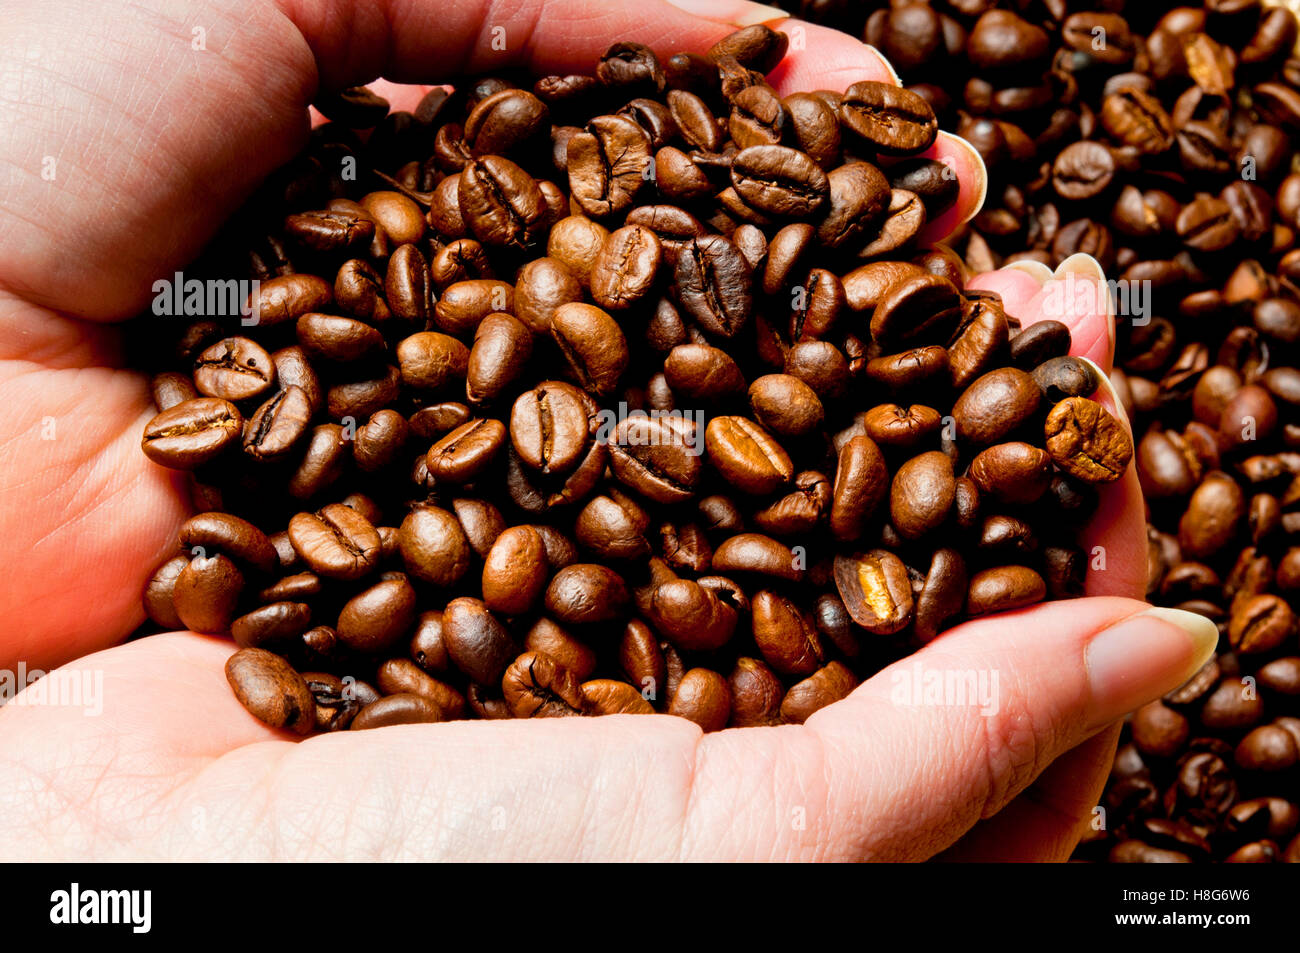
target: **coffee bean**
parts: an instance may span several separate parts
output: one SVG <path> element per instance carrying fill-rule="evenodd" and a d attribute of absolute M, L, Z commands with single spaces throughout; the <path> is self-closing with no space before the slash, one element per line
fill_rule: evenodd
<path fill-rule="evenodd" d="M 821 244 L 832 249 L 853 245 L 871 235 L 887 210 L 891 196 L 889 182 L 876 167 L 864 162 L 849 162 L 828 172 L 829 204 L 817 227 L 817 237 Z"/>
<path fill-rule="evenodd" d="M 646 179 L 644 173 L 651 160 L 649 137 L 635 122 L 620 116 L 598 116 L 588 123 L 586 130 L 573 136 L 568 142 L 567 161 L 570 188 L 574 200 L 586 214 L 597 218 L 626 212 Z"/>
<path fill-rule="evenodd" d="M 647 614 L 656 631 L 683 650 L 712 650 L 722 647 L 731 639 L 738 617 L 737 608 L 716 592 L 693 581 L 679 579 L 663 583 L 653 590 Z"/>
<path fill-rule="evenodd" d="M 483 600 L 488 609 L 509 616 L 523 614 L 533 607 L 544 591 L 548 580 L 548 570 L 542 537 L 531 526 L 517 526 L 506 530 L 495 541 L 484 562 L 482 581 Z"/>
<path fill-rule="evenodd" d="M 1057 192 L 1062 198 L 1073 201 L 1082 201 L 1096 197 L 1107 190 L 1115 175 L 1115 161 L 1109 149 L 1100 143 L 1085 141 L 1070 145 L 1057 156 L 1052 169 L 1052 181 Z"/>
<path fill-rule="evenodd" d="M 1122 476 L 1133 455 L 1132 441 L 1127 432 L 1101 404 L 1082 397 L 1071 397 L 1055 405 L 1049 414 L 1045 425 L 1046 447 L 1054 462 L 1072 476 L 1090 483 L 1112 482 Z"/>
<path fill-rule="evenodd" d="M 582 694 L 587 706 L 588 713 L 598 715 L 631 714 L 654 714 L 654 708 L 641 694 L 636 688 L 623 681 L 602 678 L 586 681 L 581 684 Z"/>
<path fill-rule="evenodd" d="M 1028 567 L 1012 565 L 982 570 L 971 576 L 967 597 L 966 611 L 971 617 L 1020 608 L 1042 601 L 1046 595 L 1046 584 L 1037 572 Z"/>
<path fill-rule="evenodd" d="M 537 241 L 543 227 L 545 211 L 543 196 L 535 180 L 516 164 L 498 155 L 487 155 L 466 163 L 459 176 L 458 201 L 461 214 L 472 236 L 486 246 L 526 247 Z"/>
<path fill-rule="evenodd" d="M 789 147 L 777 145 L 756 145 L 740 150 L 732 161 L 730 172 L 733 186 L 746 203 L 767 214 L 780 217 L 801 218 L 812 215 L 825 203 L 829 190 L 829 183 L 823 170 L 805 154 Z"/>
<path fill-rule="evenodd" d="M 243 419 L 237 408 L 227 400 L 214 397 L 203 397 L 184 401 L 160 412 L 146 425 L 141 444 L 144 453 L 154 462 L 174 469 L 193 470 L 209 462 L 238 440 L 244 425 Z"/>
<path fill-rule="evenodd" d="M 417 578 L 437 586 L 453 586 L 466 574 L 472 557 L 470 544 L 460 522 L 454 514 L 437 506 L 416 506 L 404 519 L 398 531 L 398 545 L 407 571 Z"/>
<path fill-rule="evenodd" d="M 931 451 L 919 455 L 903 464 L 894 475 L 890 493 L 890 514 L 893 525 L 905 539 L 916 539 L 938 529 L 946 520 L 954 502 L 955 484 L 951 460 L 943 452 Z"/>
<path fill-rule="evenodd" d="M 840 452 L 834 482 L 829 526 L 836 539 L 851 541 L 860 537 L 866 523 L 884 498 L 889 487 L 889 475 L 883 456 L 874 441 L 864 434 L 850 439 Z"/>
<path fill-rule="evenodd" d="M 273 728 L 284 728 L 299 734 L 308 734 L 314 725 L 316 705 L 305 681 L 285 660 L 271 652 L 256 648 L 240 648 L 225 664 L 225 674 L 237 699 L 251 714 Z"/>
<path fill-rule="evenodd" d="M 582 388 L 598 395 L 605 395 L 614 391 L 629 361 L 627 342 L 620 327 L 609 314 L 597 307 L 576 302 L 562 305 L 556 309 L 552 317 L 550 332 L 565 358 L 570 375 Z"/>
<path fill-rule="evenodd" d="M 871 318 L 872 336 L 883 344 L 918 345 L 926 338 L 944 340 L 961 318 L 961 298 L 956 288 L 946 279 L 931 275 L 919 275 L 898 280 L 885 289 Z"/>
<path fill-rule="evenodd" d="M 718 731 L 725 727 L 730 716 L 731 705 L 730 690 L 725 679 L 715 671 L 702 668 L 693 668 L 685 673 L 668 706 L 668 713 L 695 722 L 705 732 Z"/>
<path fill-rule="evenodd" d="M 775 439 L 761 426 L 743 417 L 733 416 L 722 416 L 712 419 L 706 429 L 705 442 L 710 461 L 727 482 L 747 493 L 760 495 L 772 492 L 791 480 L 794 472 L 790 457 Z"/>
<path fill-rule="evenodd" d="M 609 461 L 614 477 L 629 488 L 657 503 L 681 502 L 693 496 L 701 473 L 700 439 L 695 422 L 688 417 L 670 417 L 630 416 L 619 422 L 609 447 Z"/>
<path fill-rule="evenodd" d="M 781 716 L 786 723 L 802 724 L 815 712 L 828 705 L 847 697 L 858 684 L 858 680 L 844 664 L 838 661 L 832 661 L 789 689 L 780 707 Z"/>
<path fill-rule="evenodd" d="M 749 319 L 752 309 L 752 269 L 736 246 L 721 236 L 712 235 L 692 240 L 683 247 L 677 261 L 675 278 L 683 309 L 709 333 L 722 338 L 733 337 Z"/>
<path fill-rule="evenodd" d="M 550 656 L 534 652 L 526 652 L 514 660 L 504 674 L 502 688 L 505 700 L 513 715 L 520 718 L 541 717 L 559 717 L 585 714 L 587 703 L 580 681 L 567 669 Z"/>
<path fill-rule="evenodd" d="M 1026 443 L 1013 441 L 994 445 L 983 450 L 970 463 L 969 474 L 982 493 L 987 494 L 1004 503 L 1029 504 L 1037 501 L 1046 491 L 1052 476 L 1051 465 L 1052 459 L 1044 450 Z"/>
<path fill-rule="evenodd" d="M 593 262 L 590 275 L 590 291 L 597 305 L 610 310 L 625 310 L 647 295 L 655 282 L 663 255 L 663 249 L 658 236 L 644 225 L 632 224 L 611 232 Z M 566 305 L 561 306 L 568 314 L 576 305 Z"/>
<path fill-rule="evenodd" d="M 399 693 L 380 698 L 364 706 L 351 721 L 350 730 L 364 730 L 399 725 L 433 723 L 443 721 L 443 713 L 436 703 L 424 696 L 410 693 Z"/>
<path fill-rule="evenodd" d="M 380 546 L 378 534 L 368 520 L 351 508 L 340 504 L 330 504 L 315 513 L 298 513 L 289 522 L 289 538 L 296 552 L 312 570 L 320 575 L 341 580 L 355 580 L 371 571 L 377 563 Z"/>
<path fill-rule="evenodd" d="M 957 436 L 976 445 L 987 445 L 1001 441 L 1030 419 L 1037 412 L 1040 401 L 1040 392 L 1037 384 L 1029 374 L 1014 368 L 1003 368 L 988 373 L 978 378 L 962 393 L 952 407 Z M 1066 406 L 1065 401 L 1057 407 Z"/>
<path fill-rule="evenodd" d="M 173 603 L 176 614 L 184 627 L 196 632 L 213 634 L 227 632 L 235 616 L 237 603 L 244 586 L 244 577 L 235 564 L 225 555 L 219 553 L 213 556 L 194 556 L 178 575 L 173 588 Z"/>
<path fill-rule="evenodd" d="M 863 81 L 854 84 L 846 91 L 839 107 L 839 117 L 842 124 L 881 153 L 887 155 L 906 155 L 924 151 L 934 142 L 938 128 L 933 109 L 923 98 L 908 90 L 883 82 Z"/>

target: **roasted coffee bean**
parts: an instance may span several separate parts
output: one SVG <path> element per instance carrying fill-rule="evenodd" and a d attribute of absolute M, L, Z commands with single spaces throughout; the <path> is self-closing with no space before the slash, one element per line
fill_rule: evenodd
<path fill-rule="evenodd" d="M 906 539 L 917 539 L 936 530 L 947 520 L 953 504 L 955 492 L 955 480 L 951 460 L 942 452 L 930 451 L 908 460 L 895 473 L 890 490 L 890 515 L 893 526 Z"/>
<path fill-rule="evenodd" d="M 444 720 L 443 712 L 435 702 L 425 696 L 409 693 L 399 693 L 385 696 L 365 705 L 352 720 L 349 730 L 364 730 L 399 725 L 433 723 Z"/>
<path fill-rule="evenodd" d="M 178 575 L 173 588 L 173 603 L 176 614 L 185 628 L 201 633 L 215 634 L 228 631 L 236 612 L 236 607 L 244 586 L 244 577 L 235 564 L 225 555 L 219 553 L 212 556 L 194 556 Z"/>
<path fill-rule="evenodd" d="M 590 291 L 597 305 L 610 310 L 623 310 L 629 308 L 648 294 L 655 282 L 663 256 L 663 249 L 658 236 L 648 228 L 637 224 L 630 224 L 611 233 L 593 261 L 590 276 Z M 565 304 L 555 314 L 567 314 L 577 305 Z"/>
<path fill-rule="evenodd" d="M 536 181 L 515 163 L 498 155 L 487 155 L 467 162 L 459 174 L 458 201 L 461 215 L 472 236 L 486 246 L 526 247 L 537 241 L 544 226 L 545 208 L 543 196 Z"/>
<path fill-rule="evenodd" d="M 915 597 L 915 630 L 917 637 L 923 641 L 931 640 L 963 611 L 968 589 L 968 580 L 966 564 L 958 551 L 948 548 L 940 548 L 935 551 L 920 592 Z"/>
<path fill-rule="evenodd" d="M 1127 468 L 1133 454 L 1132 441 L 1124 427 L 1099 403 L 1082 397 L 1071 397 L 1055 405 L 1048 415 L 1045 426 L 1046 448 L 1055 463 L 1073 477 L 1091 483 L 1107 483 L 1119 479 Z"/>
<path fill-rule="evenodd" d="M 920 275 L 896 281 L 884 291 L 871 318 L 872 337 L 886 345 L 917 346 L 928 338 L 932 340 L 946 340 L 948 333 L 957 325 L 961 315 L 961 299 L 956 287 L 944 278 L 931 275 Z"/>
<path fill-rule="evenodd" d="M 830 185 L 823 170 L 805 154 L 789 147 L 777 145 L 753 145 L 737 153 L 730 166 L 731 181 L 737 192 L 746 203 L 764 213 L 778 217 L 803 218 L 814 214 L 826 201 Z"/>
<path fill-rule="evenodd" d="M 520 718 L 541 717 L 560 717 L 584 714 L 588 706 L 580 681 L 573 673 L 547 654 L 526 652 L 514 660 L 504 674 L 502 684 L 504 698 L 513 715 Z"/>
<path fill-rule="evenodd" d="M 144 608 L 149 618 L 158 625 L 169 630 L 180 629 L 184 627 L 175 609 L 173 600 L 175 585 L 180 573 L 189 564 L 189 557 L 178 555 L 168 560 L 156 569 L 146 585 L 143 598 Z"/>
<path fill-rule="evenodd" d="M 449 658 L 458 669 L 480 686 L 497 685 L 506 669 L 517 655 L 517 649 L 509 634 L 480 600 L 461 596 L 448 602 L 443 612 L 443 636 Z"/>
<path fill-rule="evenodd" d="M 547 612 L 560 621 L 575 624 L 606 622 L 616 619 L 628 601 L 628 594 L 625 582 L 618 574 L 603 565 L 576 563 L 560 570 L 554 575 L 546 589 L 544 602 Z"/>
<path fill-rule="evenodd" d="M 361 577 L 376 567 L 380 549 L 379 537 L 372 524 L 352 508 L 339 504 L 330 504 L 315 513 L 298 513 L 289 522 L 289 538 L 296 552 L 311 569 L 319 575 L 342 580 L 353 580 Z"/>
<path fill-rule="evenodd" d="M 1061 198 L 1073 201 L 1083 201 L 1097 197 L 1108 189 L 1114 177 L 1116 170 L 1114 157 L 1107 147 L 1097 142 L 1083 141 L 1068 146 L 1057 156 L 1052 169 L 1052 180 L 1054 188 Z"/>
<path fill-rule="evenodd" d="M 425 505 L 413 508 L 403 521 L 398 531 L 398 543 L 406 569 L 415 577 L 438 586 L 452 586 L 460 580 L 468 570 L 472 554 L 469 542 L 459 521 L 453 513 L 437 507 Z"/>
<path fill-rule="evenodd" d="M 958 436 L 974 444 L 987 445 L 1002 441 L 1037 413 L 1040 401 L 1040 391 L 1037 384 L 1029 374 L 1014 368 L 1002 368 L 980 376 L 962 393 L 953 406 L 953 415 Z"/>
<path fill-rule="evenodd" d="M 802 724 L 814 713 L 824 707 L 848 696 L 858 684 L 858 680 L 844 664 L 838 661 L 833 661 L 790 688 L 781 704 L 780 712 L 785 723 Z"/>
<path fill-rule="evenodd" d="M 1012 565 L 982 570 L 971 576 L 967 597 L 967 613 L 972 616 L 1021 608 L 1042 601 L 1046 595 L 1046 584 L 1038 573 L 1029 567 Z"/>
<path fill-rule="evenodd" d="M 718 673 L 709 669 L 693 668 L 684 674 L 668 706 L 667 713 L 695 722 L 705 732 L 717 731 L 725 727 L 730 716 L 731 706 L 730 690 L 726 680 Z"/>
<path fill-rule="evenodd" d="M 208 550 L 219 551 L 266 574 L 273 572 L 280 560 L 268 537 L 253 524 L 232 514 L 217 512 L 195 514 L 182 525 L 179 534 L 179 544 L 193 556 L 208 556 Z"/>
<path fill-rule="evenodd" d="M 1032 369 L 1032 375 L 1048 402 L 1054 404 L 1071 397 L 1087 397 L 1096 391 L 1098 384 L 1097 376 L 1092 367 L 1081 359 L 1069 356 L 1061 356 L 1047 359 Z"/>
<path fill-rule="evenodd" d="M 970 462 L 969 474 L 981 492 L 1005 503 L 1028 504 L 1037 501 L 1046 491 L 1052 475 L 1050 455 L 1042 449 L 1023 442 L 1008 442 L 994 445 L 982 451 Z"/>
<path fill-rule="evenodd" d="M 855 623 L 873 633 L 885 635 L 899 631 L 911 621 L 914 609 L 913 594 L 905 566 L 897 556 L 885 550 L 873 550 L 862 554 L 834 557 L 834 577 L 837 590 Z"/>
<path fill-rule="evenodd" d="M 709 333 L 725 339 L 734 336 L 749 319 L 753 306 L 752 283 L 752 269 L 736 246 L 721 236 L 712 235 L 692 240 L 683 246 L 677 261 L 675 278 L 682 308 Z"/>
<path fill-rule="evenodd" d="M 265 402 L 248 421 L 244 431 L 243 448 L 245 453 L 257 460 L 270 460 L 282 458 L 288 454 L 306 433 L 313 411 L 309 397 L 301 387 L 289 386 Z"/>
<path fill-rule="evenodd" d="M 681 502 L 693 496 L 702 470 L 701 438 L 694 420 L 688 417 L 633 415 L 619 421 L 609 447 L 610 467 L 615 478 L 634 491 L 658 503 Z"/>
<path fill-rule="evenodd" d="M 932 220 L 950 208 L 957 200 L 959 189 L 957 177 L 948 165 L 932 159 L 919 158 L 901 161 L 888 169 L 889 182 L 894 191 L 902 190 L 916 196 L 924 208 L 924 218 Z"/>
<path fill-rule="evenodd" d="M 202 397 L 184 401 L 160 412 L 146 426 L 141 443 L 144 453 L 156 463 L 173 469 L 194 470 L 211 461 L 238 440 L 243 429 L 244 421 L 238 409 L 227 400 L 214 397 Z"/>
<path fill-rule="evenodd" d="M 913 92 L 884 82 L 862 81 L 849 87 L 839 105 L 839 116 L 843 125 L 872 146 L 876 151 L 886 155 L 906 155 L 924 151 L 934 142 L 938 127 L 934 112 L 929 103 Z"/>
<path fill-rule="evenodd" d="M 804 574 L 801 559 L 788 547 L 773 538 L 755 533 L 743 533 L 728 538 L 716 548 L 712 561 L 712 570 L 724 573 L 740 572 L 761 574 L 793 582 L 801 581 Z"/>
<path fill-rule="evenodd" d="M 469 483 L 483 473 L 493 462 L 506 441 L 506 427 L 499 420 L 488 418 L 473 420 L 457 428 L 436 442 L 425 455 L 429 473 L 434 479 L 451 483 Z"/>
<path fill-rule="evenodd" d="M 850 439 L 840 452 L 834 481 L 829 526 L 835 537 L 846 542 L 860 538 L 866 524 L 889 490 L 889 474 L 884 458 L 875 442 L 869 436 L 861 435 Z"/>
<path fill-rule="evenodd" d="M 306 735 L 315 725 L 316 703 L 304 679 L 280 656 L 260 648 L 242 648 L 227 660 L 225 667 L 226 678 L 240 703 L 252 714 L 267 725 Z"/>
<path fill-rule="evenodd" d="M 652 161 L 649 137 L 635 122 L 624 117 L 607 115 L 593 118 L 584 131 L 570 137 L 567 148 L 567 166 L 570 189 L 574 200 L 586 214 L 597 218 L 626 212 L 632 205 L 635 196 L 647 179 L 646 170 Z"/>
<path fill-rule="evenodd" d="M 309 628 L 311 615 L 309 606 L 303 603 L 285 601 L 265 605 L 234 620 L 231 624 L 231 634 L 236 644 L 243 648 L 273 646 L 299 635 Z"/>
<path fill-rule="evenodd" d="M 829 204 L 817 227 L 817 237 L 821 244 L 832 249 L 853 245 L 869 236 L 886 212 L 891 196 L 890 184 L 881 171 L 874 166 L 863 162 L 851 162 L 832 169 L 827 176 L 829 191 Z"/>
<path fill-rule="evenodd" d="M 275 367 L 268 353 L 254 341 L 243 337 L 230 337 L 222 340 L 205 349 L 197 359 L 194 374 L 195 387 L 205 396 L 236 402 L 257 396 L 267 391 L 275 381 Z"/>
<path fill-rule="evenodd" d="M 654 708 L 635 687 L 625 682 L 612 679 L 593 679 L 582 683 L 581 688 L 588 713 L 596 715 L 631 714 L 654 714 Z"/>
<path fill-rule="evenodd" d="M 772 492 L 790 481 L 794 474 L 793 466 L 787 453 L 764 428 L 744 417 L 723 416 L 712 419 L 706 429 L 705 442 L 710 461 L 726 481 L 746 493 L 760 495 Z"/>
<path fill-rule="evenodd" d="M 608 313 L 594 306 L 575 302 L 559 306 L 551 317 L 550 334 L 564 356 L 570 376 L 585 390 L 601 396 L 614 392 L 629 361 L 627 342 L 620 327 Z"/>
<path fill-rule="evenodd" d="M 688 651 L 700 650 L 705 651 L 720 648 L 730 640 L 738 620 L 737 608 L 722 595 L 693 581 L 678 579 L 661 584 L 653 590 L 647 613 L 650 622 L 656 631 L 679 648 Z"/>

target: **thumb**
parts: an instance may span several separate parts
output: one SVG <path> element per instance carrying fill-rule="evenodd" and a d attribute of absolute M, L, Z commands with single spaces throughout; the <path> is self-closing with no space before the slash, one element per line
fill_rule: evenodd
<path fill-rule="evenodd" d="M 886 860 L 924 859 L 945 848 L 982 819 L 997 813 L 1057 759 L 1130 711 L 1182 685 L 1213 654 L 1219 637 L 1215 625 L 1201 616 L 1118 598 L 1088 598 L 1044 605 L 962 625 L 911 656 L 880 672 L 840 703 L 819 711 L 806 723 L 824 745 L 832 807 L 826 815 L 851 828 L 833 833 L 859 845 L 866 858 Z"/>

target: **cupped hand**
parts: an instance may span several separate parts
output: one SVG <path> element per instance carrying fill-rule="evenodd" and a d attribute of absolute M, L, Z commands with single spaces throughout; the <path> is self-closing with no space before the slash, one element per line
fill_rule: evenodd
<path fill-rule="evenodd" d="M 747 2 L 406 0 L 258 0 L 63 4 L 51 9 L 2 0 L 0 150 L 8 181 L 0 211 L 0 557 L 0 667 L 63 668 L 102 682 L 102 711 L 18 702 L 0 709 L 0 823 L 5 853 L 24 858 L 500 858 L 923 859 L 944 851 L 961 858 L 1045 859 L 1066 857 L 1102 787 L 1120 716 L 1186 680 L 1214 648 L 1212 624 L 1138 603 L 1144 571 L 1141 501 L 1133 471 L 1107 490 L 1086 544 L 1094 556 L 1087 597 L 961 625 L 797 727 L 732 730 L 704 737 L 692 723 L 666 716 L 408 726 L 292 741 L 256 721 L 233 699 L 222 673 L 230 642 L 181 632 L 118 645 L 143 619 L 138 596 L 151 569 L 171 551 L 187 506 L 182 481 L 143 458 L 138 437 L 153 411 L 145 378 L 125 369 L 114 322 L 145 307 L 153 280 L 183 266 L 260 179 L 302 147 L 315 92 L 386 78 L 416 84 L 520 63 L 544 71 L 585 70 L 614 39 L 636 39 L 664 52 L 705 48 L 736 27 L 776 15 Z M 1026 323 L 1043 317 L 1049 299 L 1074 332 L 1075 349 L 1108 370 L 1114 330 L 1102 296 L 1052 296 L 1047 269 L 1019 265 L 978 279 Z M 895 78 L 877 53 L 842 34 L 791 21 L 773 24 L 801 37 L 771 80 L 784 92 Z M 902 694 L 918 672 L 983 673 L 997 693 L 979 705 L 909 704 Z M 983 197 L 983 168 L 970 146 L 944 135 L 931 153 L 952 163 L 962 187 L 957 204 L 926 235 L 936 239 L 971 216 Z M 1059 268 L 1096 284 L 1096 264 L 1076 257 Z"/>

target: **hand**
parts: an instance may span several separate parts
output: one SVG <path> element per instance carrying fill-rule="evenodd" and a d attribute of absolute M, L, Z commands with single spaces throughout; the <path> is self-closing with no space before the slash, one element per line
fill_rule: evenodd
<path fill-rule="evenodd" d="M 3 100 L 0 151 L 11 176 L 0 217 L 0 457 L 3 663 L 102 676 L 102 713 L 91 718 L 79 708 L 12 704 L 0 711 L 0 820 L 7 852 L 30 858 L 675 858 L 924 859 L 948 848 L 951 857 L 1061 858 L 1067 855 L 1103 784 L 1121 715 L 1185 681 L 1213 650 L 1214 626 L 1181 612 L 1142 610 L 1142 507 L 1133 471 L 1107 491 L 1088 543 L 1105 549 L 1106 571 L 1089 573 L 1088 598 L 962 625 L 797 727 L 735 730 L 704 737 L 692 723 L 667 717 L 411 726 L 293 741 L 254 720 L 232 697 L 222 673 L 230 641 L 180 632 L 118 645 L 140 622 L 139 593 L 187 514 L 182 481 L 143 458 L 138 437 L 153 412 L 145 378 L 125 369 L 114 322 L 145 307 L 153 279 L 183 266 L 257 182 L 304 144 L 314 92 L 372 81 L 428 82 L 520 62 L 547 71 L 588 68 L 613 39 L 636 38 L 665 52 L 697 48 L 770 13 L 742 1 L 674 0 L 713 19 L 650 0 L 623 3 L 390 0 L 376 3 L 200 0 L 44 8 L 4 0 L 0 85 L 22 93 Z M 806 42 L 771 77 L 783 92 L 894 78 L 879 54 L 843 35 L 801 23 Z M 913 667 L 997 673 L 999 708 L 902 706 L 890 698 L 898 672 Z M 983 168 L 970 146 L 945 135 L 932 154 L 950 161 L 963 186 L 956 207 L 930 227 L 935 238 L 971 217 L 983 195 Z M 1024 266 L 981 277 L 1027 323 L 1043 310 L 1043 271 Z M 1108 369 L 1113 333 L 1103 307 L 1055 316 L 1072 324 L 1077 350 Z M 505 52 L 482 40 L 491 26 L 505 27 Z M 1086 258 L 1061 267 L 1094 271 Z"/>

